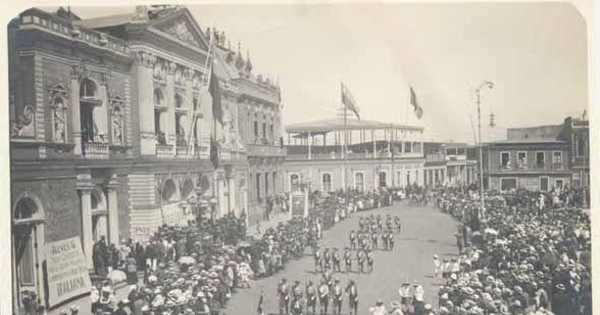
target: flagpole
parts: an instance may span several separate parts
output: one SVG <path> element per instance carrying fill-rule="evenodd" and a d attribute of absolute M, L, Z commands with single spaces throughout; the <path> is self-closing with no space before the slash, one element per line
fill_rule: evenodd
<path fill-rule="evenodd" d="M 347 107 L 345 104 L 342 104 L 343 108 L 344 122 L 344 142 L 343 149 L 344 165 L 343 169 L 344 175 L 344 185 L 345 197 L 345 201 L 346 207 L 348 204 L 348 200 L 347 169 L 347 138 L 348 134 L 347 125 Z M 343 82 L 342 84 L 342 94 L 343 92 Z M 342 103 L 343 103 L 343 99 L 342 99 Z M 342 97 L 343 98 L 343 94 Z"/>

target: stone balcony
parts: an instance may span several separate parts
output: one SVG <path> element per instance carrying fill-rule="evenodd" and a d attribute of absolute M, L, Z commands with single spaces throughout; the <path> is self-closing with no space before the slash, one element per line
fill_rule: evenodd
<path fill-rule="evenodd" d="M 102 143 L 86 142 L 88 143 L 83 143 L 82 154 L 85 159 L 109 159 L 109 143 Z"/>
<path fill-rule="evenodd" d="M 173 156 L 173 145 L 165 144 L 166 145 L 161 145 L 157 144 L 156 147 L 156 157 L 159 158 L 172 158 Z"/>
<path fill-rule="evenodd" d="M 282 147 L 277 146 L 261 145 L 247 145 L 247 154 L 250 156 L 273 156 L 277 157 L 281 156 L 282 157 L 286 155 L 286 149 Z"/>

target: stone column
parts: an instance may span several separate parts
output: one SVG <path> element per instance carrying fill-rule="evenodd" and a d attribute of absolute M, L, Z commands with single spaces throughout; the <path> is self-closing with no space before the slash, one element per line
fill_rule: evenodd
<path fill-rule="evenodd" d="M 112 175 L 111 179 L 107 185 L 108 221 L 108 239 L 109 243 L 119 244 L 119 214 L 117 194 L 117 190 L 119 186 L 119 183 L 116 175 Z"/>
<path fill-rule="evenodd" d="M 308 152 L 308 159 L 311 160 L 311 132 L 308 132 L 307 138 Z"/>
<path fill-rule="evenodd" d="M 80 86 L 79 78 L 76 67 L 74 65 L 71 77 L 71 89 L 70 93 L 71 99 L 71 129 L 72 137 L 74 145 L 74 155 L 79 156 L 82 154 L 81 131 L 80 113 L 79 84 Z"/>
<path fill-rule="evenodd" d="M 237 193 L 235 185 L 235 179 L 236 178 L 232 177 L 228 179 L 228 189 L 229 197 L 228 195 L 229 201 L 229 209 L 232 211 L 236 210 L 236 199 Z M 236 215 L 240 215 L 240 211 L 236 211 Z"/>
<path fill-rule="evenodd" d="M 79 190 L 81 199 L 82 239 L 82 246 L 86 259 L 89 270 L 93 268 L 92 252 L 93 248 L 92 214 L 91 193 L 94 186 L 91 180 L 91 176 L 87 174 L 78 175 L 77 189 Z"/>
<path fill-rule="evenodd" d="M 371 130 L 371 134 L 373 150 L 373 158 L 375 158 L 377 157 L 376 142 L 376 130 Z"/>
<path fill-rule="evenodd" d="M 153 69 L 156 58 L 149 53 L 140 51 L 136 53 L 137 65 L 137 87 L 133 88 L 137 90 L 138 100 L 140 137 L 140 155 L 156 155 L 156 147 L 154 119 L 154 97 L 153 74 Z"/>
<path fill-rule="evenodd" d="M 165 132 L 168 144 L 174 145 L 174 151 L 175 149 L 176 132 L 175 129 L 175 100 L 174 77 L 174 73 L 176 69 L 176 63 L 169 63 L 169 68 L 168 73 L 166 77 L 166 91 L 165 96 L 168 109 L 165 114 L 166 116 L 166 126 Z"/>

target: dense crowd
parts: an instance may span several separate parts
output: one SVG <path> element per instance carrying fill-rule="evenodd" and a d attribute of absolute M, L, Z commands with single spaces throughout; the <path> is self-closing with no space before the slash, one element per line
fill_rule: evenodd
<path fill-rule="evenodd" d="M 282 270 L 289 261 L 304 255 L 307 246 L 316 250 L 317 240 L 322 237 L 322 231 L 345 218 L 351 213 L 389 204 L 392 200 L 389 192 L 382 190 L 373 192 L 341 191 L 330 193 L 315 192 L 310 194 L 310 209 L 308 217 L 295 217 L 287 222 L 266 230 L 259 238 L 247 237 L 245 219 L 229 215 L 216 220 L 199 219 L 189 222 L 188 226 L 163 226 L 152 236 L 146 245 L 128 240 L 119 245 L 106 246 L 103 239 L 94 246 L 94 265 L 97 274 L 106 275 L 107 280 L 93 287 L 91 297 L 93 314 L 112 315 L 158 315 L 219 314 L 221 309 L 225 308 L 231 296 L 236 290 L 251 287 L 251 279 L 270 276 Z M 130 285 L 128 297 L 117 302 L 114 285 L 124 280 Z M 286 204 L 290 202 L 277 197 L 273 204 Z"/>
<path fill-rule="evenodd" d="M 583 315 L 591 314 L 591 272 L 590 255 L 591 245 L 589 216 L 577 208 L 569 207 L 573 201 L 568 193 L 553 192 L 546 194 L 523 191 L 515 191 L 508 193 L 490 193 L 486 198 L 485 212 L 481 211 L 477 201 L 471 199 L 459 189 L 445 189 L 438 192 L 437 204 L 444 211 L 461 220 L 462 224 L 456 240 L 461 254 L 451 262 L 445 261 L 435 264 L 436 273 L 440 272 L 447 281 L 439 290 L 439 309 L 437 314 L 467 315 L 488 314 L 534 314 Z"/>

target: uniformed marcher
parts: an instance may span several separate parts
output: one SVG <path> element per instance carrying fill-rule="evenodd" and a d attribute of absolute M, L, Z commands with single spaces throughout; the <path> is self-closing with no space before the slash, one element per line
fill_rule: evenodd
<path fill-rule="evenodd" d="M 356 249 L 356 241 L 357 235 L 356 235 L 354 230 L 352 230 L 349 235 L 350 245 L 351 249 Z"/>
<path fill-rule="evenodd" d="M 345 250 L 344 255 L 344 259 L 345 263 L 346 273 L 347 273 L 351 272 L 352 266 L 351 267 L 352 263 L 351 254 L 349 248 L 346 247 Z"/>
<path fill-rule="evenodd" d="M 292 314 L 295 315 L 301 315 L 303 307 L 302 306 L 303 291 L 301 286 L 300 281 L 296 280 L 292 289 Z"/>
<path fill-rule="evenodd" d="M 314 256 L 315 271 L 322 271 L 323 267 L 323 263 L 321 254 L 317 247 L 314 253 L 313 258 Z"/>
<path fill-rule="evenodd" d="M 333 271 L 336 272 L 341 272 L 341 258 L 337 248 L 334 248 L 334 252 L 332 256 L 333 262 Z"/>
<path fill-rule="evenodd" d="M 372 245 L 371 250 L 377 250 L 378 248 L 378 235 L 376 231 L 374 231 L 371 235 L 371 239 Z"/>
<path fill-rule="evenodd" d="M 307 285 L 306 286 L 306 301 L 307 299 L 306 308 L 307 313 L 312 314 L 312 315 L 316 314 L 317 294 L 316 290 L 313 284 L 312 280 L 309 280 Z"/>
<path fill-rule="evenodd" d="M 364 267 L 365 255 L 362 249 L 357 252 L 357 261 L 358 265 L 359 273 L 364 273 Z"/>
<path fill-rule="evenodd" d="M 368 250 L 367 251 L 366 256 L 368 268 L 369 273 L 371 273 L 373 271 L 374 259 L 374 255 L 372 251 Z"/>
<path fill-rule="evenodd" d="M 352 315 L 352 314 L 357 315 L 358 299 L 358 294 L 357 287 L 354 281 L 352 280 L 351 279 L 348 285 L 345 290 L 348 295 L 349 305 L 349 314 Z"/>
<path fill-rule="evenodd" d="M 339 279 L 335 279 L 333 289 L 333 300 L 334 314 L 341 314 L 342 303 L 343 297 L 343 290 L 339 282 Z"/>
<path fill-rule="evenodd" d="M 289 306 L 290 290 L 286 278 L 282 278 L 278 289 L 279 307 L 280 315 L 285 314 L 289 314 Z"/>
<path fill-rule="evenodd" d="M 394 239 L 394 235 L 391 229 L 388 232 L 388 238 L 387 236 L 388 246 L 388 250 L 393 252 L 395 243 Z"/>
<path fill-rule="evenodd" d="M 329 301 L 329 287 L 326 281 L 322 280 L 321 284 L 319 287 L 319 294 L 320 310 L 320 314 L 325 315 L 327 314 L 328 307 Z"/>
<path fill-rule="evenodd" d="M 323 254 L 324 266 L 325 270 L 327 270 L 331 269 L 332 266 L 331 261 L 331 253 L 329 250 L 329 248 L 326 248 Z"/>

